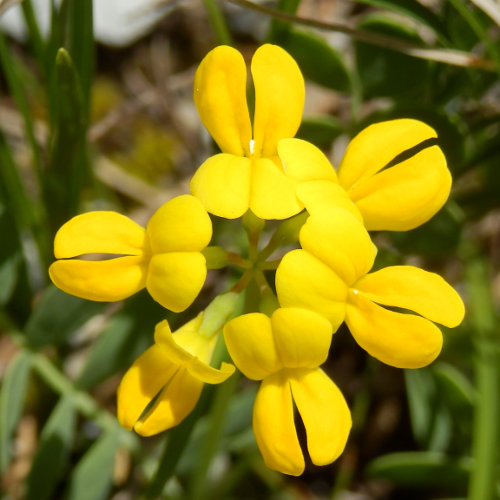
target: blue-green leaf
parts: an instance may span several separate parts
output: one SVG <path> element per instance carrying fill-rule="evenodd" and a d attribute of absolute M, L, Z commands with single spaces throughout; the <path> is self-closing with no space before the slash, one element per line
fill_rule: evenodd
<path fill-rule="evenodd" d="M 25 328 L 29 341 L 33 347 L 38 348 L 47 345 L 53 344 L 57 345 L 67 341 L 70 336 L 89 319 L 100 312 L 105 308 L 106 304 L 88 301 L 66 294 L 51 284 L 45 291 L 28 321 Z"/>
<path fill-rule="evenodd" d="M 372 461 L 367 468 L 367 475 L 388 480 L 399 486 L 411 487 L 419 489 L 434 486 L 442 486 L 454 491 L 463 491 L 467 483 L 469 474 L 469 466 L 465 460 L 455 460 L 441 453 L 431 452 L 399 452 L 382 456 Z"/>
<path fill-rule="evenodd" d="M 11 445 L 12 438 L 21 416 L 26 394 L 31 366 L 31 357 L 29 351 L 21 350 L 11 362 L 8 367 L 5 374 L 0 395 L 0 472 L 4 472 L 9 464 L 11 453 Z"/>
<path fill-rule="evenodd" d="M 108 493 L 112 485 L 115 454 L 119 446 L 119 439 L 118 432 L 114 430 L 108 432 L 96 441 L 78 463 L 72 473 L 69 486 L 66 492 L 66 498 L 69 500 L 103 500 L 108 498 Z"/>
<path fill-rule="evenodd" d="M 65 469 L 66 460 L 71 450 L 75 431 L 76 413 L 71 397 L 67 396 L 60 399 L 42 430 L 40 442 L 28 477 L 26 497 L 27 500 L 43 500 L 53 498 L 52 494 Z"/>

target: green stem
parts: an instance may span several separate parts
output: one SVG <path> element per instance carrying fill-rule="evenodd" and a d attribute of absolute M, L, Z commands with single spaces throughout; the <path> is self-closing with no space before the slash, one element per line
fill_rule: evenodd
<path fill-rule="evenodd" d="M 209 397 L 205 387 L 198 403 L 193 411 L 189 414 L 187 418 L 174 428 L 169 430 L 167 434 L 167 438 L 163 454 L 160 460 L 154 476 L 146 490 L 145 494 L 145 498 L 149 500 L 160 498 L 166 483 L 175 472 L 178 463 L 181 458 L 190 438 L 195 425 L 204 413 L 205 413 Z"/>
<path fill-rule="evenodd" d="M 319 29 L 333 31 L 349 35 L 352 39 L 361 41 L 405 54 L 409 56 L 456 66 L 472 67 L 488 71 L 496 71 L 495 62 L 472 53 L 465 52 L 458 50 L 434 48 L 408 42 L 396 37 L 355 29 L 345 24 L 332 22 L 325 22 L 314 19 L 293 15 L 270 8 L 260 3 L 256 3 L 248 0 L 226 0 L 226 1 L 286 22 L 308 26 Z"/>
<path fill-rule="evenodd" d="M 73 402 L 74 406 L 83 416 L 96 422 L 104 431 L 114 431 L 119 433 L 121 443 L 128 449 L 132 451 L 137 451 L 139 447 L 139 440 L 136 435 L 122 428 L 117 421 L 115 417 L 101 407 L 90 395 L 85 392 L 78 390 L 71 381 L 52 364 L 51 361 L 42 354 L 31 351 L 27 345 L 24 336 L 21 332 L 11 331 L 9 334 L 13 341 L 18 345 L 31 353 L 31 366 L 45 383 L 55 392 L 62 396 L 69 396 Z"/>
<path fill-rule="evenodd" d="M 219 447 L 229 405 L 239 381 L 239 377 L 237 373 L 230 377 L 227 381 L 217 387 L 216 394 L 209 416 L 210 420 L 209 429 L 202 450 L 201 448 L 200 457 L 192 479 L 189 497 L 192 500 L 198 500 L 202 498 L 207 498 L 206 486 L 208 469 Z"/>
<path fill-rule="evenodd" d="M 476 352 L 474 365 L 477 390 L 477 395 L 474 418 L 472 450 L 473 462 L 469 487 L 469 500 L 493 500 L 496 496 L 498 449 L 500 430 L 498 423 L 500 419 L 500 402 L 499 335 L 495 331 L 497 324 L 494 305 L 489 284 L 487 264 L 481 259 L 473 257 L 470 261 L 467 271 L 467 279 L 470 307 L 469 314 L 475 337 Z"/>

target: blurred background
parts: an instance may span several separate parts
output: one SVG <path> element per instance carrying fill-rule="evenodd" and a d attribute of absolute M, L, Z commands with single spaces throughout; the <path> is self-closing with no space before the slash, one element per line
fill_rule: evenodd
<path fill-rule="evenodd" d="M 173 0 L 15 1 L 0 1 L 0 197 L 0 467 L 3 499 L 261 499 L 493 499 L 499 497 L 500 349 L 498 306 L 500 299 L 500 6 L 497 0 L 298 0 L 260 1 Z M 297 61 L 306 79 L 306 105 L 303 123 L 297 135 L 319 145 L 337 166 L 350 138 L 370 123 L 400 117 L 421 119 L 436 129 L 455 181 L 447 206 L 425 225 L 407 233 L 374 233 L 379 251 L 376 266 L 410 263 L 441 274 L 460 292 L 467 305 L 466 321 L 454 331 L 444 330 L 444 350 L 436 362 L 421 370 L 397 370 L 367 357 L 345 330 L 337 332 L 325 370 L 341 388 L 352 410 L 354 425 L 344 454 L 330 467 L 307 466 L 303 476 L 296 478 L 275 473 L 264 466 L 251 432 L 251 409 L 257 385 L 242 379 L 224 414 L 218 414 L 218 387 L 206 387 L 194 413 L 177 428 L 152 438 L 142 438 L 121 428 L 115 419 L 117 387 L 125 370 L 152 342 L 153 325 L 166 317 L 175 329 L 205 306 L 232 279 L 228 271 L 212 271 L 198 301 L 182 315 L 170 315 L 143 292 L 119 304 L 91 303 L 65 294 L 50 284 L 46 270 L 53 259 L 51 242 L 60 225 L 77 213 L 99 209 L 118 210 L 142 224 L 165 200 L 188 191 L 189 178 L 215 147 L 199 119 L 192 98 L 193 73 L 204 55 L 219 43 L 239 48 L 248 62 L 256 48 L 265 41 L 283 46 Z M 234 221 L 216 220 L 215 238 L 222 245 L 244 246 L 244 235 Z"/>

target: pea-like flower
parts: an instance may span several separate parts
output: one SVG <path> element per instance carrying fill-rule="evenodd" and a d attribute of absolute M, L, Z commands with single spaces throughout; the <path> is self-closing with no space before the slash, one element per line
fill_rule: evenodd
<path fill-rule="evenodd" d="M 166 320 L 157 324 L 154 334 L 155 344 L 146 350 L 132 365 L 124 376 L 118 389 L 117 406 L 118 420 L 123 427 L 145 436 L 153 435 L 178 425 L 194 408 L 200 396 L 204 384 L 218 384 L 223 382 L 234 373 L 235 367 L 231 364 L 223 362 L 219 370 L 210 365 L 218 336 L 227 318 L 231 315 L 236 297 L 236 294 L 224 294 L 216 298 L 205 311 L 172 333 Z"/>
<path fill-rule="evenodd" d="M 421 121 L 410 119 L 398 119 L 370 125 L 353 138 L 349 144 L 339 168 L 338 177 L 327 158 L 313 144 L 297 139 L 282 139 L 277 148 L 285 171 L 297 184 L 297 196 L 311 214 L 324 211 L 327 207 L 340 206 L 356 214 L 357 210 L 361 214 L 365 227 L 369 230 L 384 230 L 405 231 L 415 228 L 430 219 L 446 202 L 451 188 L 451 177 L 444 155 L 439 147 L 429 142 L 438 136 L 433 129 Z"/>
<path fill-rule="evenodd" d="M 95 211 L 76 216 L 62 226 L 57 233 L 54 242 L 54 253 L 57 260 L 50 266 L 49 273 L 54 284 L 67 293 L 83 298 L 96 301 L 116 301 L 124 299 L 146 287 L 151 296 L 164 307 L 176 312 L 186 309 L 198 295 L 204 283 L 207 271 L 205 258 L 201 252 L 209 243 L 212 233 L 211 219 L 198 199 L 190 195 L 182 195 L 167 202 L 153 214 L 145 229 L 127 217 L 113 211 Z"/>
<path fill-rule="evenodd" d="M 350 411 L 342 394 L 336 385 L 319 366 L 327 359 L 331 340 L 331 326 L 326 319 L 310 310 L 295 308 L 282 308 L 275 311 L 270 318 L 262 313 L 245 314 L 228 322 L 224 328 L 224 336 L 228 350 L 235 364 L 248 378 L 262 381 L 255 400 L 253 412 L 253 429 L 258 446 L 268 467 L 290 475 L 301 475 L 305 465 L 294 422 L 294 402 L 303 421 L 307 437 L 307 448 L 312 461 L 315 465 L 325 465 L 334 461 L 343 452 L 351 426 Z"/>
<path fill-rule="evenodd" d="M 257 48 L 251 63 L 251 70 L 255 91 L 255 110 L 252 128 L 246 97 L 246 67 L 242 55 L 236 50 L 227 46 L 220 46 L 214 49 L 204 58 L 196 72 L 194 84 L 194 100 L 202 121 L 220 148 L 222 152 L 206 160 L 198 169 L 190 183 L 191 192 L 202 201 L 209 213 L 230 219 L 240 217 L 250 208 L 261 219 L 284 219 L 302 211 L 303 205 L 295 196 L 295 182 L 285 175 L 277 154 L 278 140 L 294 136 L 301 122 L 305 94 L 303 77 L 296 63 L 290 55 L 278 46 L 267 44 Z"/>
<path fill-rule="evenodd" d="M 464 305 L 456 291 L 440 276 L 412 266 L 391 266 L 369 274 L 376 255 L 376 249 L 363 225 L 351 214 L 340 208 L 333 208 L 323 213 L 312 214 L 301 229 L 299 238 L 302 248 L 288 253 L 283 257 L 276 274 L 276 286 L 279 302 L 282 307 L 304 307 L 317 312 L 328 318 L 334 332 L 344 320 L 358 344 L 371 355 L 385 363 L 399 368 L 417 368 L 427 365 L 435 359 L 442 347 L 442 333 L 433 321 L 449 327 L 457 326 L 464 317 Z M 417 315 L 394 311 L 382 306 L 414 311 Z"/>

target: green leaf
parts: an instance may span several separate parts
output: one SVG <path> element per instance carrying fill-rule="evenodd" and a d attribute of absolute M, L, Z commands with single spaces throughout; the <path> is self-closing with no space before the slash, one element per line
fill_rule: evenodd
<path fill-rule="evenodd" d="M 25 80 L 22 75 L 20 65 L 7 45 L 3 34 L 0 32 L 0 66 L 4 77 L 18 109 L 22 117 L 27 140 L 30 147 L 36 174 L 41 175 L 41 164 L 39 147 L 35 138 L 33 122 L 32 116 L 25 91 Z"/>
<path fill-rule="evenodd" d="M 351 79 L 348 71 L 342 59 L 336 51 L 323 39 L 311 33 L 295 30 L 291 30 L 275 41 L 281 46 L 295 59 L 306 79 L 308 79 L 324 87 L 343 92 L 349 92 L 351 88 Z"/>
<path fill-rule="evenodd" d="M 76 418 L 76 412 L 70 396 L 66 396 L 60 399 L 44 427 L 42 431 L 40 440 L 28 478 L 26 500 L 43 500 L 53 498 L 53 492 L 66 467 L 66 460 L 70 453 L 74 437 Z"/>
<path fill-rule="evenodd" d="M 89 174 L 88 167 L 86 163 L 85 142 L 85 134 L 87 123 L 87 111 L 85 107 L 80 79 L 69 53 L 62 47 L 57 53 L 55 68 L 55 79 L 51 89 L 55 96 L 55 104 L 51 118 L 51 140 L 50 163 L 44 186 L 45 190 L 45 201 L 49 210 L 51 221 L 56 229 L 69 218 L 76 213 L 80 197 L 80 192 Z"/>
<path fill-rule="evenodd" d="M 428 369 L 424 369 L 415 370 L 405 370 L 405 378 L 412 430 L 417 441 L 423 444 L 426 440 L 430 433 L 433 419 L 432 405 L 431 403 L 434 397 L 435 391 L 434 381 Z"/>
<path fill-rule="evenodd" d="M 88 119 L 88 114 L 90 98 L 90 92 L 94 66 L 94 59 L 95 45 L 93 33 L 93 2 L 88 1 L 66 0 L 68 4 L 68 48 L 78 73 L 81 86 L 83 101 L 85 108 L 86 119 Z"/>
<path fill-rule="evenodd" d="M 10 299 L 18 278 L 19 265 L 21 260 L 21 250 L 17 232 L 12 220 L 8 215 L 6 210 L 0 200 L 0 233 L 2 236 L 2 245 L 0 245 L 0 305 L 6 304 Z"/>
<path fill-rule="evenodd" d="M 394 98 L 405 98 L 412 94 L 423 94 L 423 86 L 427 80 L 429 64 L 427 61 L 410 57 L 404 54 L 398 53 L 388 48 L 377 47 L 357 40 L 355 44 L 356 63 L 363 92 L 366 97 L 387 96 Z M 405 43 L 411 42 L 420 43 L 421 41 L 417 34 L 409 28 L 403 26 L 390 17 L 372 15 L 364 18 L 358 25 L 359 29 L 379 34 L 392 36 L 400 39 Z"/>
<path fill-rule="evenodd" d="M 433 364 L 432 369 L 434 373 L 441 392 L 449 405 L 453 406 L 452 410 L 454 414 L 461 415 L 465 412 L 467 413 L 472 410 L 476 396 L 476 392 L 471 382 L 467 379 L 465 375 L 454 366 L 448 363 L 443 361 Z"/>
<path fill-rule="evenodd" d="M 9 464 L 11 452 L 11 441 L 21 416 L 26 394 L 31 366 L 31 357 L 29 351 L 21 350 L 11 362 L 8 367 L 5 374 L 0 395 L 0 472 L 4 473 Z"/>
<path fill-rule="evenodd" d="M 415 0 L 355 0 L 356 2 L 386 9 L 406 16 L 433 29 L 434 32 L 443 39 L 446 32 L 446 27 L 439 17 L 430 9 Z"/>
<path fill-rule="evenodd" d="M 303 120 L 295 137 L 308 141 L 312 143 L 321 149 L 325 149 L 331 146 L 333 140 L 343 133 L 345 129 L 340 120 L 332 116 L 322 116 L 324 117 L 311 118 L 307 118 Z"/>
<path fill-rule="evenodd" d="M 106 303 L 93 302 L 82 299 L 65 293 L 54 286 L 50 284 L 46 289 L 26 325 L 25 329 L 30 343 L 33 347 L 38 348 L 47 345 L 58 345 L 66 342 L 71 335 L 89 319 L 93 316 L 99 313 L 106 307 Z"/>
<path fill-rule="evenodd" d="M 70 483 L 65 496 L 66 500 L 102 500 L 106 499 L 111 488 L 113 475 L 115 454 L 119 446 L 119 437 L 117 431 L 109 431 L 97 440 L 78 463 L 71 474 Z"/>
<path fill-rule="evenodd" d="M 126 368 L 152 343 L 155 324 L 165 317 L 165 310 L 150 298 L 146 291 L 142 291 L 127 300 L 122 310 L 115 314 L 99 336 L 91 351 L 86 364 L 75 383 L 79 388 L 87 390 L 93 387 L 115 373 Z"/>
<path fill-rule="evenodd" d="M 375 477 L 388 480 L 399 486 L 409 487 L 418 489 L 438 486 L 448 488 L 452 491 L 463 491 L 468 482 L 469 466 L 465 460 L 454 460 L 441 453 L 431 452 L 399 452 L 382 456 L 371 461 L 366 470 L 368 476 Z"/>

